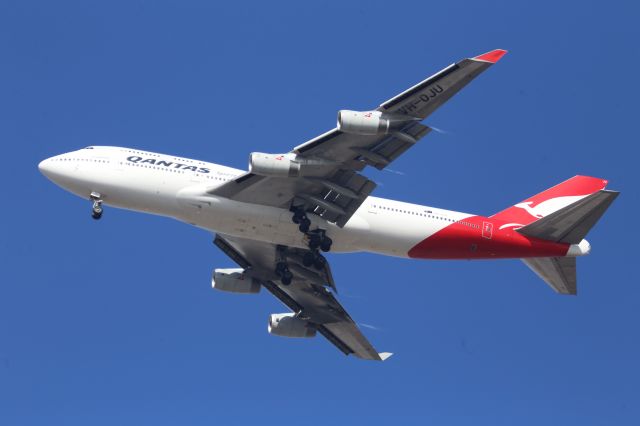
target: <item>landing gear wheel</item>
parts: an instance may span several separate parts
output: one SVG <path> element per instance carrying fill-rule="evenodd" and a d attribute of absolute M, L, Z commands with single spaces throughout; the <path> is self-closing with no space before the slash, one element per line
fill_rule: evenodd
<path fill-rule="evenodd" d="M 322 242 L 322 238 L 318 235 L 311 235 L 309 238 L 309 244 L 308 242 L 309 247 L 311 250 L 315 250 L 320 247 Z"/>
<path fill-rule="evenodd" d="M 322 256 L 318 254 L 315 258 L 313 265 L 315 269 L 320 270 L 324 269 L 326 263 L 326 259 Z"/>
<path fill-rule="evenodd" d="M 307 218 L 303 218 L 300 223 L 299 226 L 299 228 L 300 232 L 304 233 L 308 232 L 311 224 L 311 221 Z"/>
<path fill-rule="evenodd" d="M 303 208 L 295 208 L 290 211 L 293 211 L 292 221 L 296 224 L 300 224 L 308 220 L 306 213 Z"/>
<path fill-rule="evenodd" d="M 320 249 L 324 252 L 329 252 L 331 248 L 333 242 L 332 239 L 326 236 L 322 239 L 322 241 L 320 245 Z"/>
<path fill-rule="evenodd" d="M 279 262 L 276 266 L 276 268 L 275 272 L 284 286 L 291 284 L 293 278 L 293 274 L 290 271 L 287 265 L 283 262 Z"/>
<path fill-rule="evenodd" d="M 288 270 L 282 275 L 281 280 L 282 284 L 286 286 L 290 285 L 292 281 L 293 277 L 293 274 L 289 271 Z"/>
<path fill-rule="evenodd" d="M 92 218 L 96 220 L 100 219 L 102 217 L 103 211 L 102 204 L 101 200 L 97 200 L 93 202 L 92 209 Z"/>

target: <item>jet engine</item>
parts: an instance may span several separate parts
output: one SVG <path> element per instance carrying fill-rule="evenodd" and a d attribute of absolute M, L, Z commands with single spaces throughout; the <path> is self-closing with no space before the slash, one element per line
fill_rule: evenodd
<path fill-rule="evenodd" d="M 388 116 L 384 115 L 379 111 L 365 111 L 365 112 L 345 110 L 339 110 L 337 120 L 337 126 L 340 131 L 347 133 L 351 133 L 365 135 L 375 135 L 388 133 L 391 127 L 392 120 Z"/>
<path fill-rule="evenodd" d="M 330 161 L 318 158 L 297 156 L 295 153 L 279 154 L 273 154 L 254 152 L 249 156 L 249 171 L 257 175 L 275 177 L 323 176 L 329 168 L 335 167 L 337 163 Z"/>
<path fill-rule="evenodd" d="M 300 175 L 300 163 L 293 161 L 292 156 L 287 154 L 271 154 L 254 152 L 250 154 L 249 163 L 249 171 L 252 173 L 263 176 L 286 177 L 296 177 Z"/>
<path fill-rule="evenodd" d="M 271 334 L 285 337 L 300 338 L 314 337 L 316 333 L 315 327 L 305 320 L 296 317 L 294 313 L 285 313 L 281 314 L 274 314 L 270 315 L 268 323 L 268 332 Z"/>
<path fill-rule="evenodd" d="M 231 268 L 227 269 L 215 269 L 212 275 L 212 288 L 222 291 L 229 292 L 247 294 L 254 294 L 260 292 L 261 285 L 258 281 L 246 275 L 244 269 L 240 268 Z"/>
<path fill-rule="evenodd" d="M 378 135 L 391 133 L 399 129 L 409 122 L 418 120 L 417 118 L 396 114 L 384 114 L 379 111 L 361 111 L 339 110 L 337 120 L 337 129 L 345 133 L 365 135 Z"/>

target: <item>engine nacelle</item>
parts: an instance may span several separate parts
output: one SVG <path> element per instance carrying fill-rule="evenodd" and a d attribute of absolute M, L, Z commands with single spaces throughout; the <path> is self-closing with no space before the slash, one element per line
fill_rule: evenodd
<path fill-rule="evenodd" d="M 250 154 L 249 161 L 249 171 L 252 173 L 263 176 L 286 177 L 296 177 L 300 175 L 300 163 L 293 161 L 292 155 L 288 154 L 271 154 L 254 152 Z"/>
<path fill-rule="evenodd" d="M 260 176 L 281 177 L 322 176 L 326 173 L 327 169 L 335 167 L 337 163 L 327 160 L 319 158 L 298 156 L 294 153 L 280 154 L 273 154 L 254 152 L 249 156 L 249 171 Z"/>
<path fill-rule="evenodd" d="M 338 130 L 343 132 L 364 135 L 376 135 L 392 133 L 399 130 L 408 123 L 414 121 L 419 121 L 419 118 L 393 113 L 389 114 L 378 111 L 364 111 L 364 112 L 345 110 L 338 111 L 337 124 Z"/>
<path fill-rule="evenodd" d="M 270 315 L 268 323 L 268 332 L 271 334 L 285 337 L 302 338 L 314 337 L 316 333 L 315 327 L 305 320 L 295 317 L 295 313 L 286 313 L 282 314 L 274 314 Z"/>
<path fill-rule="evenodd" d="M 228 269 L 215 269 L 212 275 L 212 288 L 222 291 L 229 292 L 247 294 L 254 294 L 259 292 L 261 287 L 260 283 L 254 279 L 246 276 L 245 271 L 241 268 L 230 268 Z"/>
<path fill-rule="evenodd" d="M 379 111 L 367 111 L 363 112 L 346 110 L 339 110 L 337 120 L 337 126 L 340 131 L 347 133 L 351 133 L 365 135 L 372 135 L 385 134 L 389 132 L 392 126 L 392 120 L 388 117 L 384 115 Z"/>

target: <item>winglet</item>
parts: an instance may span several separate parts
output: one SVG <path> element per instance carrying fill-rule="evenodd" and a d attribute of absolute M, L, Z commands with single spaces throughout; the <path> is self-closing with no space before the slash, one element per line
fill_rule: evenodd
<path fill-rule="evenodd" d="M 386 352 L 382 352 L 378 354 L 382 362 L 383 361 L 384 361 L 393 355 L 393 353 Z"/>
<path fill-rule="evenodd" d="M 482 61 L 492 63 L 492 64 L 498 62 L 507 52 L 507 50 L 500 49 L 496 49 L 494 50 L 475 57 L 471 59 L 478 61 Z"/>

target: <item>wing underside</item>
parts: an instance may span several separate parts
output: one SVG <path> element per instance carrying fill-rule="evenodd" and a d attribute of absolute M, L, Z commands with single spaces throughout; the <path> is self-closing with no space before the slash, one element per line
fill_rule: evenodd
<path fill-rule="evenodd" d="M 375 111 L 382 114 L 389 114 L 402 124 L 385 134 L 362 134 L 346 133 L 336 128 L 294 148 L 289 154 L 299 161 L 320 159 L 331 164 L 322 174 L 313 178 L 260 176 L 252 173 L 248 173 L 213 190 L 209 193 L 241 201 L 286 208 L 301 208 L 339 226 L 343 227 L 377 185 L 360 173 L 367 165 L 380 170 L 386 167 L 418 142 L 432 130 L 419 122 L 427 117 L 507 52 L 499 49 L 488 53 L 453 64 L 380 105 Z"/>
<path fill-rule="evenodd" d="M 361 359 L 376 360 L 385 360 L 390 353 L 378 353 L 368 341 L 348 314 L 336 299 L 333 293 L 324 284 L 336 289 L 328 263 L 323 271 L 311 271 L 295 261 L 302 255 L 303 250 L 285 248 L 271 244 L 227 236 L 217 235 L 213 243 L 254 278 L 260 281 L 261 285 L 301 318 L 308 320 L 320 333 L 345 354 L 352 354 Z M 277 258 L 282 255 L 284 249 L 294 276 L 293 282 L 286 286 L 281 284 L 272 273 Z"/>
<path fill-rule="evenodd" d="M 349 117 L 360 117 L 364 120 L 385 120 L 386 128 L 376 125 L 374 131 L 366 131 L 361 127 L 343 127 L 344 121 L 340 112 L 337 127 L 307 142 L 297 146 L 287 154 L 255 154 L 265 162 L 254 168 L 254 156 L 250 160 L 250 172 L 224 184 L 207 190 L 207 194 L 228 198 L 236 201 L 287 209 L 294 213 L 291 218 L 300 224 L 300 231 L 309 236 L 313 232 L 323 235 L 324 229 L 308 229 L 311 222 L 306 215 L 313 214 L 342 228 L 375 188 L 376 184 L 360 172 L 367 166 L 382 170 L 417 143 L 432 130 L 421 122 L 461 89 L 505 54 L 504 49 L 495 51 L 453 64 L 380 105 L 375 111 L 355 112 Z M 304 266 L 304 258 L 306 250 L 218 234 L 214 243 L 244 269 L 250 275 L 294 312 L 296 318 L 312 326 L 343 352 L 365 359 L 385 360 L 390 354 L 377 352 L 334 296 L 335 286 L 328 263 L 324 263 L 324 270 L 313 270 Z M 284 285 L 282 271 L 286 266 L 288 285 Z"/>

